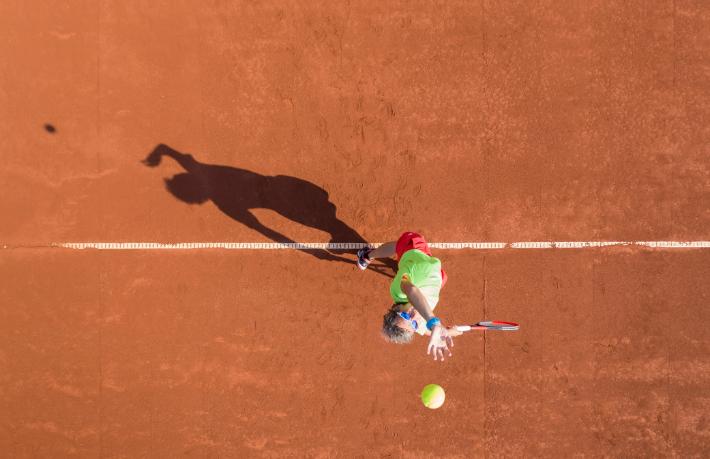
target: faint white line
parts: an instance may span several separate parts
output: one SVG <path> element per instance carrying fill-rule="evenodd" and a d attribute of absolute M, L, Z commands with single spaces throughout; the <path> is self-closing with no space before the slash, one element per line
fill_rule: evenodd
<path fill-rule="evenodd" d="M 382 243 L 326 243 L 304 242 L 285 243 L 267 242 L 195 242 L 173 243 L 145 242 L 68 242 L 45 245 L 17 246 L 3 245 L 3 249 L 53 247 L 69 249 L 126 250 L 184 250 L 207 249 L 248 250 L 352 250 L 367 246 L 376 247 Z M 437 242 L 428 244 L 434 249 L 462 249 L 485 250 L 518 249 L 569 249 L 592 248 L 615 246 L 632 246 L 669 249 L 687 249 L 710 248 L 710 241 L 528 241 L 507 243 L 501 242 Z"/>
<path fill-rule="evenodd" d="M 432 243 L 428 244 L 433 248 L 442 249 L 477 249 L 481 250 L 500 249 L 506 248 L 507 243 L 499 242 L 442 242 L 440 243 Z"/>
<path fill-rule="evenodd" d="M 639 243 L 635 241 L 540 241 L 538 242 L 515 242 L 510 244 L 510 248 L 527 249 L 558 248 L 587 248 L 612 246 L 639 245 Z"/>
<path fill-rule="evenodd" d="M 710 241 L 640 241 L 635 244 L 644 246 L 662 248 L 706 248 L 710 247 Z"/>

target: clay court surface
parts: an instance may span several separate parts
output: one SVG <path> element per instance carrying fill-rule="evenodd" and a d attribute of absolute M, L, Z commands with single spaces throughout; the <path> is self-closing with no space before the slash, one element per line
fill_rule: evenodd
<path fill-rule="evenodd" d="M 426 356 L 426 338 L 404 347 L 385 343 L 378 334 L 388 304 L 389 267 L 359 272 L 352 251 L 248 250 L 77 250 L 52 246 L 72 242 L 386 242 L 411 229 L 436 242 L 599 241 L 710 241 L 710 6 L 702 1 L 495 2 L 491 1 L 387 2 L 50 2 L 4 1 L 0 10 L 0 457 L 328 457 L 453 458 L 486 457 L 708 457 L 710 448 L 710 248 L 659 249 L 630 246 L 578 249 L 433 250 L 450 276 L 436 312 L 447 325 L 491 319 L 519 321 L 520 332 L 470 333 L 455 339 L 454 356 L 439 363 Z M 448 399 L 440 410 L 426 410 L 417 396 L 429 382 L 445 387 Z"/>

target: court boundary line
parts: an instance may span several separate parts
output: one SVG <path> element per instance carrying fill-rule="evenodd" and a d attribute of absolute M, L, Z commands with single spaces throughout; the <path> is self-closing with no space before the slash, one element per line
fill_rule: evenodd
<path fill-rule="evenodd" d="M 190 250 L 211 249 L 234 250 L 353 250 L 368 246 L 377 247 L 383 243 L 353 243 L 349 242 L 335 243 L 303 242 L 186 242 L 174 243 L 148 242 L 62 242 L 60 243 L 21 245 L 2 245 L 2 249 L 27 248 L 56 248 L 78 250 L 94 249 L 99 250 Z M 522 241 L 518 242 L 438 242 L 428 243 L 432 248 L 446 250 L 459 250 L 463 249 L 478 250 L 533 249 L 570 249 L 616 247 L 631 247 L 673 249 L 703 249 L 710 248 L 710 241 Z"/>

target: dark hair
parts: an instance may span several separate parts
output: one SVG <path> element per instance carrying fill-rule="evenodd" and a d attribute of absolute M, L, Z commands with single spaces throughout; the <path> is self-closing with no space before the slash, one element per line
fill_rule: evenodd
<path fill-rule="evenodd" d="M 401 305 L 394 303 L 383 317 L 383 323 L 382 332 L 383 336 L 387 341 L 398 344 L 407 344 L 411 342 L 415 333 L 404 329 L 396 325 L 398 317 L 397 312 L 399 312 Z"/>

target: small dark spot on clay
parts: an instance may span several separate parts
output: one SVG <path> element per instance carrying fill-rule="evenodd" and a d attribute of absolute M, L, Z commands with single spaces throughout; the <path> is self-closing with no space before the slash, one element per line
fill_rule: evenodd
<path fill-rule="evenodd" d="M 52 125 L 47 123 L 48 124 L 44 124 L 44 128 L 48 133 L 52 133 L 52 134 L 56 132 L 56 128 Z"/>

